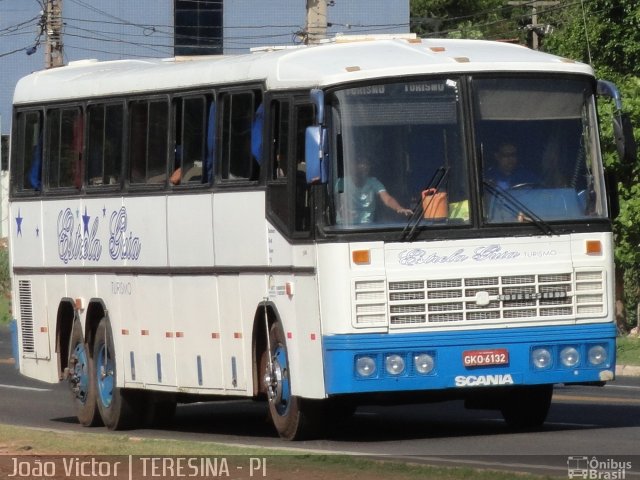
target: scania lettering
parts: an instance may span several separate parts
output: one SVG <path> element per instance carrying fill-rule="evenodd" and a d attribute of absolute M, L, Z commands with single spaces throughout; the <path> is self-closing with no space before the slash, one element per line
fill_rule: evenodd
<path fill-rule="evenodd" d="M 503 375 L 492 375 L 470 376 L 456 376 L 455 381 L 456 387 L 476 387 L 480 386 L 503 385 L 513 385 L 514 383 L 511 375 L 507 374 Z"/>

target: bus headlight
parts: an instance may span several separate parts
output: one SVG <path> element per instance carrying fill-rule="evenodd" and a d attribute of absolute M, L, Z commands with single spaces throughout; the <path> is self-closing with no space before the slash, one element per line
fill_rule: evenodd
<path fill-rule="evenodd" d="M 405 362 L 403 357 L 397 354 L 391 354 L 386 356 L 385 361 L 385 368 L 388 374 L 393 375 L 399 375 L 403 373 L 405 369 Z"/>
<path fill-rule="evenodd" d="M 601 345 L 596 345 L 589 348 L 588 353 L 588 358 L 589 364 L 595 366 L 599 366 L 603 364 L 607 361 L 608 357 L 607 351 L 605 347 Z"/>
<path fill-rule="evenodd" d="M 552 363 L 552 356 L 550 351 L 546 348 L 538 348 L 533 350 L 531 356 L 531 360 L 534 366 L 538 369 L 546 369 L 550 367 Z"/>
<path fill-rule="evenodd" d="M 562 364 L 566 367 L 575 367 L 579 363 L 580 359 L 580 355 L 577 349 L 573 347 L 564 347 L 560 353 L 560 360 Z"/>
<path fill-rule="evenodd" d="M 435 366 L 435 362 L 433 357 L 429 354 L 425 353 L 421 353 L 414 356 L 415 371 L 420 374 L 429 374 L 433 370 Z"/>
<path fill-rule="evenodd" d="M 363 355 L 356 358 L 356 371 L 359 376 L 366 378 L 373 376 L 376 372 L 377 369 L 375 359 L 370 356 Z"/>

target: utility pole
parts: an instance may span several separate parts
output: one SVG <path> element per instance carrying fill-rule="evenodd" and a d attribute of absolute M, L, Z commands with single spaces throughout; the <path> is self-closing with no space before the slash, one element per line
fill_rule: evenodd
<path fill-rule="evenodd" d="M 316 44 L 326 38 L 327 30 L 327 0 L 306 0 L 306 9 L 307 13 L 306 22 L 306 44 Z"/>
<path fill-rule="evenodd" d="M 539 37 L 540 27 L 538 24 L 537 7 L 552 6 L 558 5 L 559 1 L 543 0 L 536 0 L 532 2 L 527 0 L 522 1 L 509 1 L 508 4 L 512 6 L 521 6 L 526 5 L 531 6 L 532 10 L 531 21 L 531 25 L 527 27 L 529 27 L 532 32 L 532 49 L 537 50 L 539 49 Z"/>
<path fill-rule="evenodd" d="M 45 68 L 51 68 L 58 67 L 63 65 L 62 19 L 62 0 L 46 0 L 46 9 L 45 13 L 46 23 Z"/>

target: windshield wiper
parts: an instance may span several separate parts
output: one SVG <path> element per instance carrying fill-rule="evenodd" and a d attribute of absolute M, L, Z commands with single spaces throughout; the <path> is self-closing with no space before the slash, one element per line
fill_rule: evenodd
<path fill-rule="evenodd" d="M 400 241 L 411 241 L 414 237 L 421 220 L 424 214 L 425 209 L 429 206 L 429 202 L 432 202 L 435 198 L 434 194 L 426 206 L 421 195 L 419 198 L 406 225 L 401 233 Z M 423 191 L 433 190 L 437 190 L 447 177 L 449 171 L 449 167 L 441 167 L 443 166 L 437 168 L 434 174 Z"/>
<path fill-rule="evenodd" d="M 544 234 L 550 236 L 555 233 L 550 225 L 528 207 L 507 191 L 501 188 L 491 181 L 484 179 L 483 183 L 487 191 L 496 198 L 501 199 L 505 208 L 516 216 L 516 218 L 522 218 L 522 221 L 527 221 L 532 223 L 538 227 Z"/>

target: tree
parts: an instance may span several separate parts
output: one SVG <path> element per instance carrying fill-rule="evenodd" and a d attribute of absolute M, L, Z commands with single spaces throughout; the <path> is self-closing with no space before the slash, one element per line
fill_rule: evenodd
<path fill-rule="evenodd" d="M 621 92 L 625 111 L 629 113 L 635 129 L 635 138 L 640 140 L 640 60 L 640 6 L 636 0 L 592 0 L 582 5 L 578 4 L 559 9 L 555 15 L 556 29 L 545 45 L 545 51 L 590 63 L 593 67 L 598 77 L 610 80 L 617 84 Z M 621 269 L 624 282 L 624 301 L 628 325 L 636 322 L 636 306 L 640 300 L 640 169 L 637 159 L 632 165 L 624 165 L 619 162 L 615 153 L 611 123 L 613 106 L 603 102 L 599 106 L 602 130 L 605 166 L 616 173 L 621 206 L 620 214 L 614 224 L 616 247 L 616 266 Z"/>
<path fill-rule="evenodd" d="M 541 48 L 547 52 L 592 64 L 598 77 L 615 82 L 622 93 L 625 112 L 629 113 L 635 129 L 635 138 L 640 141 L 640 5 L 637 0 L 584 0 L 580 2 L 561 0 L 555 5 L 549 5 L 538 8 L 538 22 L 551 25 L 554 29 L 545 37 Z M 524 45 L 527 41 L 527 28 L 532 1 L 519 6 L 508 6 L 508 0 L 411 0 L 412 30 L 422 36 L 446 36 L 458 38 L 481 38 L 497 40 L 516 39 Z M 622 165 L 616 157 L 612 128 L 613 104 L 601 101 L 598 107 L 601 120 L 604 161 L 606 168 L 614 172 L 619 180 L 620 213 L 614 224 L 616 247 L 616 263 L 624 279 L 624 302 L 629 325 L 636 322 L 636 306 L 640 301 L 640 167 L 637 160 L 631 165 Z"/>
<path fill-rule="evenodd" d="M 410 0 L 412 31 L 423 37 L 475 38 L 508 40 L 519 39 L 522 35 L 518 23 L 520 9 L 515 9 L 502 0 Z"/>

